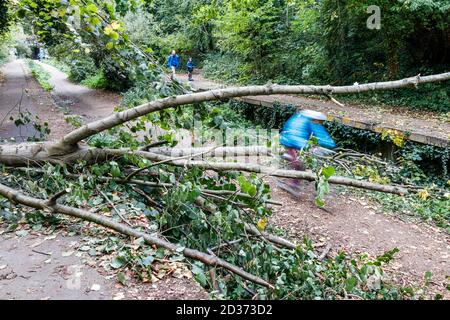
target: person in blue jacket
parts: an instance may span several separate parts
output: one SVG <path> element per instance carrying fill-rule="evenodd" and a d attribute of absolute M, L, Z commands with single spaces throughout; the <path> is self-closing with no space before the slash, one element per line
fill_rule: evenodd
<path fill-rule="evenodd" d="M 176 73 L 176 69 L 180 68 L 179 67 L 179 63 L 180 59 L 175 50 L 173 50 L 171 54 L 168 58 L 168 66 L 172 71 L 172 77 L 175 77 Z"/>
<path fill-rule="evenodd" d="M 283 157 L 290 162 L 291 167 L 295 170 L 303 171 L 305 170 L 304 166 L 298 158 L 298 150 L 301 150 L 308 146 L 308 142 L 313 135 L 316 138 L 319 146 L 328 149 L 334 149 L 336 144 L 323 125 L 324 122 L 327 118 L 323 113 L 310 110 L 304 110 L 292 116 L 285 124 L 281 133 L 280 140 L 280 144 L 287 148 L 287 153 Z M 292 182 L 291 187 L 298 188 L 301 180 L 295 179 Z"/>
<path fill-rule="evenodd" d="M 188 73 L 188 81 L 193 81 L 192 74 L 193 76 L 194 65 L 192 57 L 189 57 L 189 58 L 186 65 Z"/>

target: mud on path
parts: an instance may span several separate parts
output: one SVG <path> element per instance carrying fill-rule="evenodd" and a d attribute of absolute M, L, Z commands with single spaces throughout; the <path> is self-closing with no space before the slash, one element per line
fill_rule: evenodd
<path fill-rule="evenodd" d="M 329 245 L 333 254 L 342 251 L 351 254 L 368 253 L 370 257 L 375 257 L 395 248 L 400 250 L 394 257 L 393 261 L 386 266 L 386 271 L 395 283 L 402 285 L 424 285 L 424 274 L 428 271 L 432 272 L 431 291 L 444 294 L 445 298 L 450 299 L 450 292 L 444 288 L 450 284 L 450 235 L 441 229 L 424 223 L 417 223 L 410 221 L 404 221 L 393 215 L 380 213 L 375 204 L 360 196 L 342 195 L 333 187 L 331 192 L 326 201 L 325 210 L 317 207 L 314 203 L 314 183 L 302 182 L 302 191 L 299 197 L 295 198 L 286 192 L 274 187 L 276 181 L 272 179 L 267 182 L 272 186 L 274 199 L 283 203 L 283 207 L 275 207 L 273 216 L 268 220 L 287 231 L 291 239 L 301 242 L 305 235 L 312 237 L 314 243 L 321 251 Z"/>

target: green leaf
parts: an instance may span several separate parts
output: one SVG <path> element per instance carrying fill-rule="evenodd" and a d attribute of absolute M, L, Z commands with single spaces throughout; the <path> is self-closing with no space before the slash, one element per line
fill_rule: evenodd
<path fill-rule="evenodd" d="M 194 274 L 194 278 L 201 284 L 199 285 L 206 286 L 207 284 L 207 279 L 205 274 L 203 270 L 197 266 L 195 265 L 193 265 L 192 272 Z"/>
<path fill-rule="evenodd" d="M 358 281 L 356 277 L 352 276 L 352 277 L 347 279 L 345 283 L 346 287 L 346 291 L 349 293 L 351 293 L 354 287 L 357 285 Z"/>
<path fill-rule="evenodd" d="M 98 9 L 96 5 L 92 3 L 90 5 L 89 3 L 86 7 L 86 10 L 92 13 L 98 13 Z"/>
<path fill-rule="evenodd" d="M 110 31 L 109 37 L 112 38 L 112 39 L 117 41 L 119 38 L 119 34 L 117 32 L 113 31 L 111 33 Z"/>
<path fill-rule="evenodd" d="M 120 177 L 121 173 L 121 172 L 118 166 L 113 166 L 111 169 L 111 175 L 115 178 L 116 178 Z"/>
<path fill-rule="evenodd" d="M 148 256 L 142 259 L 142 264 L 147 267 L 149 266 L 153 263 L 154 259 L 154 257 L 152 256 Z"/>
<path fill-rule="evenodd" d="M 117 269 L 121 268 L 124 264 L 124 260 L 120 257 L 116 257 L 111 261 L 110 265 L 112 268 Z"/>
<path fill-rule="evenodd" d="M 318 207 L 322 207 L 326 204 L 325 203 L 322 199 L 318 198 L 315 199 L 315 203 Z"/>
<path fill-rule="evenodd" d="M 119 282 L 123 285 L 127 284 L 126 283 L 126 278 L 124 273 L 123 272 L 119 272 L 117 275 L 117 278 Z"/>
<path fill-rule="evenodd" d="M 332 176 L 333 176 L 335 172 L 335 168 L 331 166 L 329 166 L 322 169 L 322 171 L 323 176 L 324 176 L 328 179 Z"/>
<path fill-rule="evenodd" d="M 26 230 L 19 230 L 21 231 L 16 231 L 15 234 L 20 237 L 24 237 L 28 235 L 28 231 Z"/>

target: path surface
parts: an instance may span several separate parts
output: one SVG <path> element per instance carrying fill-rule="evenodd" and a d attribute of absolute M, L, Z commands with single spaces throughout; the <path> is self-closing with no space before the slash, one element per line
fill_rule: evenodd
<path fill-rule="evenodd" d="M 209 299 L 208 294 L 193 279 L 166 277 L 153 284 L 140 283 L 132 279 L 128 279 L 125 287 L 117 283 L 115 274 L 108 274 L 89 257 L 88 253 L 77 250 L 80 242 L 79 237 L 65 235 L 63 231 L 58 231 L 58 234 L 47 235 L 33 232 L 24 237 L 9 233 L 0 236 L 0 299 L 21 300 L 25 299 L 40 300 L 121 300 L 125 299 L 142 300 L 165 299 Z"/>
<path fill-rule="evenodd" d="M 368 253 L 371 257 L 375 257 L 395 248 L 401 251 L 395 255 L 394 261 L 386 268 L 397 283 L 402 285 L 409 284 L 423 284 L 425 272 L 431 271 L 433 275 L 432 291 L 443 293 L 446 298 L 450 300 L 450 291 L 444 288 L 450 283 L 450 235 L 437 227 L 433 227 L 425 223 L 418 224 L 411 221 L 404 221 L 400 219 L 402 213 L 398 211 L 397 216 L 380 213 L 376 205 L 366 198 L 338 194 L 333 185 L 331 192 L 326 201 L 326 211 L 317 207 L 314 203 L 314 183 L 303 182 L 300 198 L 295 198 L 277 188 L 273 188 L 273 198 L 283 203 L 283 207 L 275 207 L 273 216 L 270 221 L 286 230 L 290 236 L 300 242 L 305 235 L 309 235 L 323 248 L 327 245 L 331 245 L 333 254 L 342 251 L 355 254 L 362 253 Z M 275 185 L 273 180 L 268 184 Z"/>
<path fill-rule="evenodd" d="M 119 94 L 114 93 L 103 90 L 96 90 L 80 85 L 74 83 L 69 80 L 67 75 L 56 68 L 50 65 L 40 62 L 36 62 L 39 64 L 51 75 L 49 82 L 54 88 L 52 94 L 57 104 L 75 114 L 83 117 L 86 123 L 91 122 L 110 115 L 114 112 L 114 108 L 120 104 L 121 98 Z"/>
<path fill-rule="evenodd" d="M 35 79 L 30 76 L 24 64 L 21 60 L 16 60 L 6 64 L 1 70 L 0 89 L 0 137 L 9 141 L 23 142 L 32 137 L 39 135 L 33 127 L 32 123 L 18 127 L 14 124 L 14 120 L 19 118 L 19 112 L 23 113 L 30 112 L 32 120 L 38 115 L 41 123 L 48 122 L 51 130 L 50 139 L 60 135 L 70 130 L 70 126 L 64 122 L 64 117 L 63 113 L 59 111 L 50 94 L 42 89 Z"/>
<path fill-rule="evenodd" d="M 394 129 L 404 133 L 410 133 L 409 139 L 417 142 L 434 145 L 442 147 L 450 147 L 450 121 L 440 120 L 435 114 L 427 112 L 414 112 L 401 107 L 382 108 L 370 106 L 355 105 L 347 104 L 343 107 L 328 101 L 306 98 L 298 96 L 282 95 L 273 95 L 269 96 L 252 96 L 239 99 L 245 102 L 256 105 L 270 106 L 277 102 L 283 104 L 293 105 L 303 109 L 307 108 L 323 112 L 327 115 L 329 120 L 334 120 L 353 127 L 372 131 L 380 133 L 385 129 Z M 191 86 L 198 90 L 207 90 L 227 87 L 225 85 L 206 79 L 200 73 L 194 76 L 195 81 L 191 82 Z M 179 76 L 179 80 L 186 81 L 185 76 Z"/>

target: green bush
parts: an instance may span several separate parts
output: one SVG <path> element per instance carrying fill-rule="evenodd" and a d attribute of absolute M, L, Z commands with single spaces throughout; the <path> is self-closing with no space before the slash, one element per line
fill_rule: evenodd
<path fill-rule="evenodd" d="M 93 60 L 89 58 L 85 57 L 80 57 L 70 62 L 70 66 L 69 79 L 75 82 L 79 83 L 84 80 L 90 77 L 95 75 L 97 71 L 97 68 Z"/>
<path fill-rule="evenodd" d="M 0 45 L 0 66 L 6 62 L 9 58 L 9 52 L 7 47 L 5 46 Z"/>
<path fill-rule="evenodd" d="M 32 51 L 29 45 L 26 43 L 22 41 L 18 41 L 15 47 L 17 51 L 17 54 L 19 58 L 32 58 Z"/>
<path fill-rule="evenodd" d="M 80 82 L 81 84 L 86 86 L 92 89 L 107 89 L 109 86 L 109 82 L 102 71 L 98 71 L 95 75 L 90 76 Z"/>
<path fill-rule="evenodd" d="M 205 76 L 214 80 L 218 80 L 227 82 L 232 83 L 243 83 L 247 82 L 251 80 L 251 66 L 246 64 L 231 54 L 215 53 L 206 56 L 204 61 L 203 72 Z"/>

